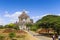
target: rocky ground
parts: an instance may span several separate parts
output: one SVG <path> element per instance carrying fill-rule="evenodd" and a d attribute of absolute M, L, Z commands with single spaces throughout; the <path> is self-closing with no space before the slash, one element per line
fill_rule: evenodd
<path fill-rule="evenodd" d="M 15 34 L 16 32 L 16 37 L 14 37 L 14 39 L 19 40 L 52 40 L 52 38 L 47 37 L 40 34 L 36 33 L 32 31 L 28 31 L 24 30 L 25 31 L 16 31 Z M 9 32 L 5 33 L 7 32 L 3 31 L 7 29 L 1 29 L 0 30 L 0 35 L 2 35 L 6 38 L 3 40 L 11 40 L 9 37 Z M 9 30 L 7 30 L 7 31 L 8 31 Z M 10 32 L 11 32 L 11 31 L 10 30 Z"/>

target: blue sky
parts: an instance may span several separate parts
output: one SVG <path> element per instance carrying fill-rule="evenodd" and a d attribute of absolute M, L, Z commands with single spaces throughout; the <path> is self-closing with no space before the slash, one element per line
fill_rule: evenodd
<path fill-rule="evenodd" d="M 46 15 L 50 14 L 59 15 L 60 15 L 60 0 L 0 0 L 0 24 L 4 24 L 2 25 L 7 24 L 13 22 L 18 21 L 18 19 L 19 13 L 20 15 L 23 10 L 24 9 L 25 9 L 27 13 L 30 17 L 31 18 L 35 21 L 34 22 Z"/>

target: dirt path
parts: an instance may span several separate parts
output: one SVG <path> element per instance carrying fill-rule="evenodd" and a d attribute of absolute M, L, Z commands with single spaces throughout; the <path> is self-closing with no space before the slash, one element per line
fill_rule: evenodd
<path fill-rule="evenodd" d="M 32 40 L 41 40 L 37 38 L 32 35 L 27 31 L 25 31 L 29 34 L 27 34 L 27 38 L 25 39 Z"/>
<path fill-rule="evenodd" d="M 37 33 L 30 31 L 29 32 L 30 34 L 37 38 L 41 40 L 52 40 L 52 38 L 47 37 L 40 35 Z"/>

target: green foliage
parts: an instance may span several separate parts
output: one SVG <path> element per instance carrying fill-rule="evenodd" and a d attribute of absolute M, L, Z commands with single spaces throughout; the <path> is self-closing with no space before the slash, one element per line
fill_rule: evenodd
<path fill-rule="evenodd" d="M 18 25 L 11 23 L 7 25 L 5 25 L 5 28 L 12 28 L 18 30 L 19 30 L 19 25 Z"/>
<path fill-rule="evenodd" d="M 26 26 L 29 30 L 31 30 L 33 25 L 31 23 L 27 23 Z"/>
<path fill-rule="evenodd" d="M 36 23 L 47 22 L 51 22 L 49 23 L 56 22 L 60 22 L 60 16 L 52 15 L 46 15 L 48 16 L 44 16 L 41 20 L 40 18 Z"/>
<path fill-rule="evenodd" d="M 21 30 L 19 28 L 19 26 L 14 26 L 13 29 L 17 30 Z"/>
<path fill-rule="evenodd" d="M 11 23 L 7 25 L 10 27 L 8 28 L 12 28 L 16 25 L 12 23 Z"/>
<path fill-rule="evenodd" d="M 58 33 L 56 34 L 60 34 L 60 16 L 54 15 L 49 15 L 45 16 L 41 19 L 40 19 L 35 23 L 39 26 L 37 27 L 48 28 L 46 29 L 51 28 L 52 28 Z"/>
<path fill-rule="evenodd" d="M 4 40 L 4 36 L 0 35 L 0 40 Z"/>
<path fill-rule="evenodd" d="M 10 25 L 5 25 L 4 28 L 8 28 L 9 26 Z"/>
<path fill-rule="evenodd" d="M 26 26 L 29 27 L 33 25 L 31 23 L 27 23 Z"/>
<path fill-rule="evenodd" d="M 34 26 L 33 24 L 30 28 L 30 30 L 35 31 L 39 28 L 34 24 Z"/>
<path fill-rule="evenodd" d="M 4 28 L 3 25 L 0 25 L 0 29 L 3 29 Z"/>
<path fill-rule="evenodd" d="M 11 39 L 15 37 L 17 35 L 13 32 L 8 34 L 10 35 L 9 36 Z"/>
<path fill-rule="evenodd" d="M 12 28 L 16 25 L 12 23 L 11 23 L 6 25 L 5 24 L 5 28 Z"/>

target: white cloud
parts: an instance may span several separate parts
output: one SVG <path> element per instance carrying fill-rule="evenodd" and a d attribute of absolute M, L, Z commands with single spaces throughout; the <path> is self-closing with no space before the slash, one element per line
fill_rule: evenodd
<path fill-rule="evenodd" d="M 41 17 L 39 16 L 34 16 L 36 17 L 32 17 L 32 19 L 36 19 L 37 17 L 37 19 Z"/>
<path fill-rule="evenodd" d="M 46 14 L 41 15 L 39 16 L 35 16 L 31 18 L 34 20 L 34 24 L 38 19 L 40 19 L 45 16 L 48 15 L 52 15 L 48 13 Z"/>
<path fill-rule="evenodd" d="M 22 12 L 20 11 L 15 12 L 11 14 L 7 11 L 6 10 L 4 16 L 3 14 L 4 17 L 1 16 L 0 19 L 0 26 L 2 24 L 3 25 L 11 23 L 13 23 L 19 20 L 18 17 Z M 31 17 L 34 21 L 35 22 L 39 19 L 40 19 L 44 16 L 49 15 L 51 14 L 49 13 L 41 15 Z M 27 13 L 29 13 L 29 11 L 24 11 Z M 56 14 L 59 15 L 60 15 L 60 14 Z"/>
<path fill-rule="evenodd" d="M 29 11 L 24 11 L 27 13 L 29 13 Z"/>
<path fill-rule="evenodd" d="M 4 19 L 0 17 L 0 25 L 5 25 L 5 23 Z"/>
<path fill-rule="evenodd" d="M 59 16 L 60 16 L 60 14 L 55 14 Z"/>
<path fill-rule="evenodd" d="M 60 16 L 60 14 L 57 14 L 47 13 L 39 16 L 35 16 L 31 18 L 34 20 L 34 23 L 38 20 L 47 15 L 56 15 Z"/>
<path fill-rule="evenodd" d="M 3 21 L 1 17 L 0 19 L 0 25 L 4 24 L 3 23 Z"/>
<path fill-rule="evenodd" d="M 43 16 L 50 15 L 52 14 L 47 14 L 49 13 L 38 16 L 35 16 L 31 18 L 34 19 L 36 19 L 34 18 L 41 19 Z"/>
<path fill-rule="evenodd" d="M 19 17 L 21 13 L 22 15 L 22 11 L 18 11 L 11 14 L 7 13 L 3 16 L 10 19 L 9 22 L 9 23 L 13 23 L 19 20 L 18 17 L 18 15 Z M 24 12 L 28 13 L 30 12 L 26 11 Z"/>
<path fill-rule="evenodd" d="M 15 18 L 19 16 L 22 12 L 20 11 L 15 12 L 11 14 L 8 14 L 7 10 L 5 13 L 7 13 L 3 16 L 11 18 L 15 17 Z M 29 11 L 24 11 L 27 13 L 29 13 Z"/>
<path fill-rule="evenodd" d="M 11 18 L 15 17 L 15 18 L 19 16 L 21 13 L 22 12 L 16 12 L 12 14 L 8 14 L 8 13 L 3 16 Z"/>
<path fill-rule="evenodd" d="M 9 22 L 9 23 L 13 23 L 17 21 L 18 21 L 18 16 L 23 12 L 15 12 L 12 14 L 8 14 L 8 13 L 3 16 L 10 19 Z"/>

